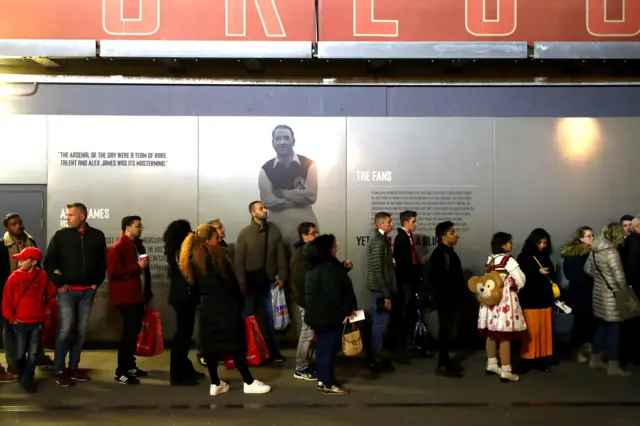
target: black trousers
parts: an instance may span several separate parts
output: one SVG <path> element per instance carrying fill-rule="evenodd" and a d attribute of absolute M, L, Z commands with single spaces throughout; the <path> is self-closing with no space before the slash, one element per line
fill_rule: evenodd
<path fill-rule="evenodd" d="M 412 328 L 415 324 L 415 321 L 412 325 L 410 320 L 413 316 L 410 311 L 412 298 L 411 285 L 407 284 L 403 285 L 401 283 L 398 287 L 398 291 L 394 296 L 392 303 L 393 308 L 390 315 L 390 324 L 391 348 L 395 354 L 400 355 L 405 354 L 408 350 L 410 345 Z"/>
<path fill-rule="evenodd" d="M 197 302 L 188 302 L 179 304 L 173 306 L 176 317 L 176 332 L 173 339 L 170 357 L 170 377 L 172 381 L 183 381 L 190 377 L 195 371 L 192 363 L 188 357 L 194 330 L 197 307 Z"/>
<path fill-rule="evenodd" d="M 249 369 L 249 366 L 246 357 L 246 352 L 243 350 L 231 352 L 231 354 L 236 368 L 242 376 L 244 383 L 249 384 L 253 383 L 254 379 Z M 220 385 L 220 381 L 217 370 L 218 366 L 218 362 L 224 360 L 224 355 L 216 353 L 205 353 L 204 354 L 205 361 L 207 365 L 211 381 L 211 384 L 219 386 Z"/>
<path fill-rule="evenodd" d="M 620 347 L 620 361 L 624 364 L 631 362 L 640 363 L 640 318 L 634 318 L 629 320 L 624 321 L 621 326 Z"/>
<path fill-rule="evenodd" d="M 455 317 L 455 311 L 454 307 L 448 304 L 438 304 L 438 321 L 439 325 L 438 336 L 438 367 L 446 367 L 451 365 L 451 360 L 449 354 L 451 347 L 452 334 Z"/>
<path fill-rule="evenodd" d="M 118 351 L 118 359 L 117 374 L 125 374 L 130 370 L 136 368 L 136 360 L 135 358 L 138 336 L 141 330 L 144 313 L 144 303 L 137 303 L 135 304 L 124 304 L 116 307 L 122 317 L 123 329 Z"/>

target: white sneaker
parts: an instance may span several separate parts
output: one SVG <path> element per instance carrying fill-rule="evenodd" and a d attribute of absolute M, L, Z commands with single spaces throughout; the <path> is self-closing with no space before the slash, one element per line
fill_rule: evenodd
<path fill-rule="evenodd" d="M 249 385 L 249 384 L 244 383 L 244 393 L 247 394 L 264 394 L 270 392 L 271 388 L 271 387 L 259 381 L 254 379 L 253 383 Z"/>
<path fill-rule="evenodd" d="M 229 391 L 230 387 L 226 382 L 222 381 L 221 380 L 220 385 L 213 385 L 213 383 L 210 387 L 210 395 L 213 396 L 219 395 L 225 393 Z"/>

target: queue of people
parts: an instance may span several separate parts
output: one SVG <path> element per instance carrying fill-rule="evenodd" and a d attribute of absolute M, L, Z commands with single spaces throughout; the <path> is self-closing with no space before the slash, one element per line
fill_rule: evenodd
<path fill-rule="evenodd" d="M 302 320 L 293 378 L 313 382 L 326 395 L 343 395 L 348 393 L 336 377 L 333 368 L 345 323 L 356 315 L 358 306 L 349 273 L 353 262 L 337 260 L 337 239 L 331 234 L 319 235 L 316 224 L 305 221 L 297 226 L 298 239 L 289 260 L 280 230 L 268 220 L 268 213 L 262 201 L 249 203 L 250 223 L 240 232 L 233 251 L 224 241 L 224 228 L 219 219 L 193 228 L 187 220 L 171 221 L 163 236 L 170 286 L 169 303 L 176 312 L 176 328 L 170 358 L 170 385 L 175 386 L 197 386 L 206 376 L 196 370 L 188 357 L 196 324 L 198 358 L 209 370 L 211 396 L 227 393 L 231 386 L 218 378 L 218 363 L 229 355 L 242 378 L 244 393 L 268 393 L 272 387 L 253 377 L 246 358 L 247 344 L 246 317 L 256 316 L 272 362 L 285 362 L 276 342 L 271 292 L 288 284 Z M 64 388 L 91 378 L 79 367 L 86 327 L 96 292 L 107 276 L 111 303 L 121 315 L 123 328 L 113 380 L 131 386 L 149 375 L 136 365 L 136 345 L 146 307 L 153 298 L 149 260 L 142 238 L 142 217 L 130 215 L 122 219 L 120 238 L 108 249 L 103 232 L 87 224 L 87 208 L 79 202 L 66 206 L 67 228 L 56 231 L 43 256 L 15 213 L 4 218 L 6 232 L 1 249 L 3 335 L 8 371 L 0 368 L 0 381 L 19 381 L 27 392 L 37 391 L 34 375 L 36 365 L 54 364 L 57 383 Z M 367 245 L 365 284 L 371 295 L 371 331 L 366 352 L 366 365 L 376 375 L 395 372 L 394 363 L 408 364 L 414 325 L 409 312 L 414 311 L 416 295 L 430 299 L 438 311 L 437 376 L 463 378 L 465 368 L 450 355 L 454 322 L 462 300 L 471 296 L 455 246 L 459 239 L 452 221 L 439 222 L 434 231 L 438 241 L 426 265 L 417 258 L 413 234 L 417 227 L 417 212 L 402 211 L 395 241 L 391 241 L 392 215 L 381 211 L 374 216 L 375 227 Z M 615 376 L 629 376 L 620 363 L 622 355 L 638 362 L 638 343 L 624 346 L 631 336 L 637 336 L 637 317 L 622 311 L 615 295 L 639 280 L 640 218 L 631 218 L 628 234 L 622 223 L 609 223 L 596 238 L 589 227 L 578 228 L 574 239 L 562 248 L 562 270 L 569 283 L 562 296 L 575 311 L 574 344 L 577 360 Z M 512 365 L 512 342 L 520 341 L 521 374 L 533 369 L 549 373 L 554 364 L 553 313 L 558 294 L 558 273 L 551 259 L 551 236 L 540 227 L 531 232 L 517 258 L 512 257 L 512 235 L 500 231 L 493 236 L 485 273 L 495 272 L 503 284 L 498 300 L 488 304 L 479 299 L 478 332 L 486 341 L 486 374 L 498 375 L 503 383 L 520 381 Z M 40 337 L 53 300 L 59 318 L 53 363 L 44 356 Z M 393 358 L 384 358 L 385 343 L 392 349 Z"/>

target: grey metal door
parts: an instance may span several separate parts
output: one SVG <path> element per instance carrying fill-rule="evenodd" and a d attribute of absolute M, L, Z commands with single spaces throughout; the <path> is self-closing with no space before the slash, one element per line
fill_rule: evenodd
<path fill-rule="evenodd" d="M 47 243 L 46 238 L 46 218 L 45 206 L 46 188 L 41 185 L 0 185 L 0 217 L 4 218 L 7 213 L 19 213 L 25 225 L 25 230 L 34 238 L 39 248 L 44 250 Z M 6 231 L 2 228 L 2 236 Z"/>

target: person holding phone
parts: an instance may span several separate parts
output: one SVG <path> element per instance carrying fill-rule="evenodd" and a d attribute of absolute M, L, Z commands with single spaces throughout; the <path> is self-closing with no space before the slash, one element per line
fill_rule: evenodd
<path fill-rule="evenodd" d="M 553 284 L 555 280 L 555 269 L 550 257 L 552 250 L 551 239 L 549 233 L 541 228 L 534 229 L 525 242 L 517 261 L 526 278 L 526 285 L 518 294 L 520 302 L 527 325 L 527 329 L 523 335 L 521 352 L 522 366 L 522 373 L 534 369 L 545 372 L 549 372 L 554 362 L 553 355 L 552 310 L 554 305 Z"/>

